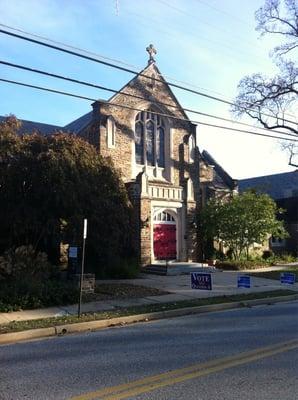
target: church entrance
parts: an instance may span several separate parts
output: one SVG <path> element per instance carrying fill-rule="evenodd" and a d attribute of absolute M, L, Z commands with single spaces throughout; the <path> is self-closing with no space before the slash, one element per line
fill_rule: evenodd
<path fill-rule="evenodd" d="M 176 246 L 177 248 L 176 231 L 176 222 L 173 216 L 167 212 L 164 211 L 159 213 L 154 216 L 153 235 L 153 242 L 154 256 L 156 260 L 175 260 L 177 257 L 177 253 Z"/>

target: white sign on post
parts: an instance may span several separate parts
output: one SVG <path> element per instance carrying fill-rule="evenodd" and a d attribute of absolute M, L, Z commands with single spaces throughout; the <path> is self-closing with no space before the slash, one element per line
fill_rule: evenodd
<path fill-rule="evenodd" d="M 83 239 L 86 239 L 87 237 L 87 219 L 84 219 L 84 228 L 83 235 Z"/>

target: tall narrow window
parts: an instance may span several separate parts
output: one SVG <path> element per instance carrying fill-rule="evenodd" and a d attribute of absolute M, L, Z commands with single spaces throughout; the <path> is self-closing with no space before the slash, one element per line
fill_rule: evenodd
<path fill-rule="evenodd" d="M 111 148 L 115 147 L 116 133 L 116 127 L 114 119 L 112 117 L 108 117 L 107 122 L 107 144 L 109 148 Z"/>
<path fill-rule="evenodd" d="M 195 161 L 195 140 L 192 134 L 189 138 L 189 162 L 192 163 Z"/>
<path fill-rule="evenodd" d="M 157 165 L 160 167 L 164 168 L 165 166 L 164 146 L 164 128 L 162 127 L 158 127 L 157 130 L 156 147 Z"/>
<path fill-rule="evenodd" d="M 165 168 L 165 124 L 162 118 L 153 111 L 151 110 L 138 112 L 135 122 L 135 159 L 137 164 L 145 165 L 145 163 L 149 166 L 156 166 L 161 168 Z"/>
<path fill-rule="evenodd" d="M 151 166 L 154 166 L 155 162 L 154 157 L 154 124 L 152 121 L 148 121 L 146 124 L 146 152 L 147 164 Z"/>
<path fill-rule="evenodd" d="M 144 131 L 142 122 L 138 121 L 136 124 L 135 129 L 135 155 L 136 163 L 141 165 L 144 164 Z"/>

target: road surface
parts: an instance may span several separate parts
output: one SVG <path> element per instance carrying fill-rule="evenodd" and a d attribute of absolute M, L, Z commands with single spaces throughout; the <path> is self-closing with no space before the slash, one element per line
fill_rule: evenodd
<path fill-rule="evenodd" d="M 189 316 L 108 329 L 96 332 L 15 344 L 0 347 L 0 400 L 7 400 L 61 400 L 69 399 L 76 400 L 106 399 L 171 400 L 226 400 L 296 400 L 298 391 L 298 301 L 201 315 Z"/>

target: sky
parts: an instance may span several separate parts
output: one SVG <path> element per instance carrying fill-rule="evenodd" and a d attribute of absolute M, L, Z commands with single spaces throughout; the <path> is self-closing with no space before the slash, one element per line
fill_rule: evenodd
<path fill-rule="evenodd" d="M 148 55 L 145 48 L 152 42 L 157 50 L 156 63 L 163 76 L 169 81 L 178 80 L 180 84 L 210 95 L 233 101 L 237 93 L 237 85 L 242 77 L 260 72 L 269 76 L 278 71 L 269 54 L 273 47 L 279 43 L 275 37 L 261 37 L 255 29 L 256 24 L 254 14 L 257 9 L 263 5 L 264 0 L 241 1 L 237 0 L 0 0 L 0 24 L 18 29 L 97 54 L 103 60 L 111 60 L 119 65 L 127 64 L 129 68 L 139 71 L 147 65 Z M 199 149 L 208 151 L 234 179 L 240 179 L 291 171 L 296 168 L 288 166 L 288 155 L 282 150 L 280 141 L 243 133 L 197 125 L 197 134 Z M 117 90 L 132 78 L 132 74 L 46 48 L 0 33 L 0 52 L 2 60 L 90 82 Z M 44 92 L 0 82 L 0 115 L 13 114 L 22 119 L 64 126 L 91 110 L 91 102 Z M 65 91 L 97 99 L 108 99 L 111 95 L 104 91 L 54 79 L 0 65 L 0 78 L 15 80 Z M 183 107 L 227 118 L 233 118 L 228 105 L 177 89 L 172 89 Z M 221 121 L 193 114 L 188 114 L 192 120 L 227 126 L 231 125 Z M 242 129 L 248 129 L 234 124 L 231 126 Z M 242 120 L 253 124 L 252 120 Z"/>

